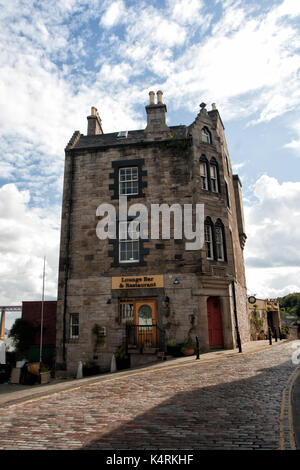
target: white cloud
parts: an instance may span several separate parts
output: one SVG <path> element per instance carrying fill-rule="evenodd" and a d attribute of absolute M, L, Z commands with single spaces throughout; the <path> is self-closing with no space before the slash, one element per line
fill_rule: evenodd
<path fill-rule="evenodd" d="M 44 254 L 46 255 L 47 263 L 47 280 L 45 293 L 48 297 L 55 298 L 57 294 L 57 276 L 60 229 L 59 207 L 54 207 L 48 212 L 42 209 L 30 207 L 30 194 L 28 190 L 20 192 L 15 184 L 9 184 L 0 188 L 0 243 L 1 263 L 0 267 L 1 285 L 1 303 L 6 304 L 19 304 L 23 300 L 40 300 L 42 285 L 41 280 Z"/>
<path fill-rule="evenodd" d="M 117 25 L 124 17 L 126 11 L 125 8 L 124 3 L 122 0 L 118 0 L 110 4 L 109 6 L 101 18 L 101 24 L 106 27 L 110 28 Z"/>
<path fill-rule="evenodd" d="M 245 259 L 247 270 L 247 288 L 263 297 L 272 296 L 288 293 L 291 289 L 300 290 L 300 253 L 299 249 L 300 231 L 299 219 L 300 215 L 300 182 L 285 182 L 281 184 L 274 178 L 264 175 L 257 180 L 254 191 L 257 201 L 250 206 L 246 204 L 245 209 L 246 232 L 248 237 L 245 249 Z"/>

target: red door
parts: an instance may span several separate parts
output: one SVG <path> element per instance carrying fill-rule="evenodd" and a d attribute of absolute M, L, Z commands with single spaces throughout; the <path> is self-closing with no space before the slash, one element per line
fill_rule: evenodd
<path fill-rule="evenodd" d="M 210 347 L 224 347 L 223 339 L 223 335 L 222 320 L 220 299 L 217 297 L 209 297 L 207 301 L 208 326 L 209 338 L 209 343 Z"/>

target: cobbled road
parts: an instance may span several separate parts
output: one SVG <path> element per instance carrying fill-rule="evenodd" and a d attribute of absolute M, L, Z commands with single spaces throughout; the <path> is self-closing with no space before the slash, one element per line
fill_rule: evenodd
<path fill-rule="evenodd" d="M 165 449 L 280 449 L 280 441 L 288 436 L 288 412 L 284 409 L 282 400 L 287 383 L 296 368 L 291 359 L 291 343 L 284 343 L 258 353 L 240 354 L 230 357 L 222 357 L 205 362 L 202 355 L 199 361 L 193 360 L 180 364 L 173 361 L 164 364 L 163 368 L 147 368 L 136 370 L 124 375 L 113 374 L 98 382 L 5 407 L 0 410 L 0 449 L 70 449 Z M 289 446 L 286 438 L 285 449 Z"/>

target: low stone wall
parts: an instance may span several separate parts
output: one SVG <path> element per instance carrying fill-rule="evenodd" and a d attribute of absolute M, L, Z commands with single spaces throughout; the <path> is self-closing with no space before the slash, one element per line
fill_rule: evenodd
<path fill-rule="evenodd" d="M 289 329 L 289 337 L 287 337 L 291 340 L 295 340 L 300 339 L 300 334 L 299 327 L 297 326 L 290 326 Z"/>

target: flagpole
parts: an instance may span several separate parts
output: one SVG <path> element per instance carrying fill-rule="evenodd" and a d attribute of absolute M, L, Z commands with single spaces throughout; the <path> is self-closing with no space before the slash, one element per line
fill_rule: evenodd
<path fill-rule="evenodd" d="M 45 259 L 46 257 L 44 256 L 43 276 L 43 282 L 42 297 L 41 316 L 41 321 L 40 340 L 40 364 L 42 361 L 42 352 L 43 334 L 43 330 L 44 312 L 44 297 L 45 279 Z"/>

